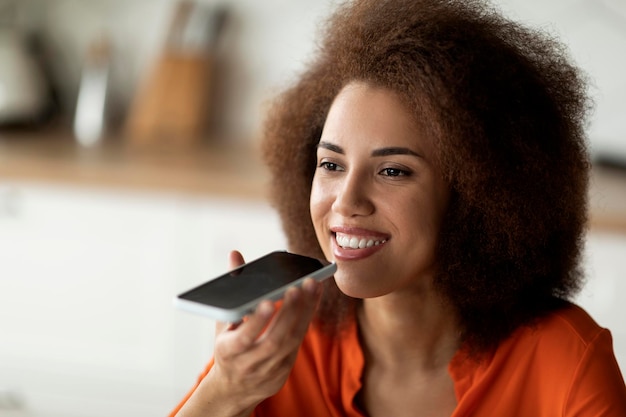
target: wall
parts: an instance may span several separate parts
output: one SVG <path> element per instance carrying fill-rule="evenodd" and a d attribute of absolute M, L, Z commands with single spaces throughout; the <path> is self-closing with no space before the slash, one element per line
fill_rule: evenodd
<path fill-rule="evenodd" d="M 230 18 L 224 29 L 217 70 L 215 130 L 246 140 L 257 136 L 263 116 L 263 103 L 300 71 L 314 50 L 320 20 L 340 0 L 222 0 L 230 10 Z M 115 53 L 111 86 L 115 102 L 124 110 L 136 89 L 138 82 L 147 75 L 161 52 L 176 0 L 20 0 L 22 26 L 41 29 L 50 48 L 56 77 L 62 85 L 64 102 L 71 109 L 76 96 L 81 58 L 88 42 L 103 32 L 112 37 Z M 626 111 L 626 77 L 626 55 L 622 53 L 626 48 L 626 3 L 617 0 L 496 0 L 507 14 L 552 32 L 567 42 L 575 59 L 587 72 L 591 80 L 591 93 L 595 100 L 595 111 L 590 127 L 593 151 L 616 152 L 626 157 L 626 126 L 622 119 Z"/>
<path fill-rule="evenodd" d="M 263 103 L 299 71 L 314 48 L 314 34 L 320 18 L 328 9 L 333 0 L 236 0 L 222 3 L 228 7 L 229 15 L 219 46 L 216 79 L 214 124 L 218 133 L 245 140 L 256 136 L 262 117 Z M 110 37 L 114 51 L 110 88 L 112 99 L 121 111 L 125 110 L 141 82 L 150 74 L 162 52 L 171 18 L 176 4 L 174 0 L 87 0 L 20 0 L 20 25 L 28 30 L 38 30 L 44 38 L 55 79 L 60 85 L 63 103 L 69 110 L 74 109 L 81 69 L 81 61 L 89 42 L 104 34 Z"/>
<path fill-rule="evenodd" d="M 582 67 L 589 79 L 590 94 L 593 98 L 595 108 L 589 129 L 593 154 L 618 153 L 623 161 L 626 161 L 626 126 L 623 122 L 623 116 L 626 112 L 626 80 L 623 75 L 626 70 L 626 32 L 626 2 L 619 0 L 498 0 L 506 13 L 512 17 L 532 24 L 552 33 L 565 42 L 570 49 L 572 57 Z"/>

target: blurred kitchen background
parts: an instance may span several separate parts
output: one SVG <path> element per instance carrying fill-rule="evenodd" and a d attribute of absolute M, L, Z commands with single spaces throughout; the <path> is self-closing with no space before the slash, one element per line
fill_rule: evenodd
<path fill-rule="evenodd" d="M 0 0 L 0 417 L 84 417 L 165 415 L 193 384 L 212 352 L 213 322 L 171 308 L 172 296 L 225 270 L 228 250 L 238 247 L 249 260 L 286 245 L 277 218 L 265 200 L 266 173 L 256 151 L 267 101 L 301 72 L 314 50 L 320 21 L 338 1 L 334 0 L 235 0 L 186 2 L 174 0 Z M 498 0 L 505 13 L 556 34 L 570 46 L 573 57 L 589 74 L 596 109 L 589 128 L 594 167 L 591 191 L 591 218 L 585 261 L 589 283 L 577 300 L 604 326 L 611 328 L 619 363 L 626 370 L 626 191 L 626 4 L 623 0 Z"/>

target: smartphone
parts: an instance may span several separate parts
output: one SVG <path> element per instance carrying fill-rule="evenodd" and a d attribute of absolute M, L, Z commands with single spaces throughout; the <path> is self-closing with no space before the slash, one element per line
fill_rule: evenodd
<path fill-rule="evenodd" d="M 181 309 L 206 316 L 215 320 L 225 322 L 238 322 L 246 315 L 252 312 L 262 300 L 279 300 L 288 288 L 299 285 L 308 277 L 321 281 L 333 275 L 337 268 L 336 264 L 324 262 L 317 259 L 283 251 L 275 251 L 243 265 L 179 295 L 174 298 L 174 305 Z"/>

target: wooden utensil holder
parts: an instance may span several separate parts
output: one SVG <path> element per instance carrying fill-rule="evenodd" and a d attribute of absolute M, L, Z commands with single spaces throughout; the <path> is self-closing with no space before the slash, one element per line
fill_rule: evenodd
<path fill-rule="evenodd" d="M 209 54 L 169 51 L 165 51 L 135 98 L 130 110 L 125 130 L 131 144 L 148 145 L 191 145 L 202 139 L 206 133 L 209 108 L 209 99 L 212 60 Z"/>

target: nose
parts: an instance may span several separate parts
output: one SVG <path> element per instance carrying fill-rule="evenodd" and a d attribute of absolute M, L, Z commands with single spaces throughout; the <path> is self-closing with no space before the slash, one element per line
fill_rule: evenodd
<path fill-rule="evenodd" d="M 354 171 L 344 177 L 342 181 L 337 188 L 336 194 L 332 206 L 333 211 L 345 217 L 362 216 L 371 215 L 374 211 L 374 205 L 370 196 L 371 187 L 363 177 L 358 173 Z"/>

